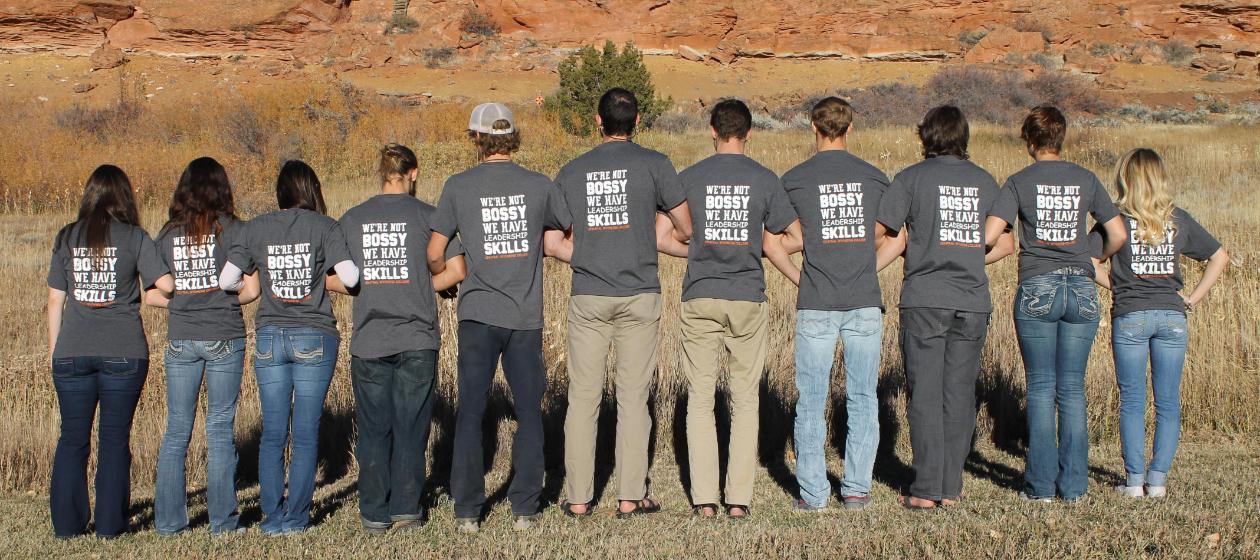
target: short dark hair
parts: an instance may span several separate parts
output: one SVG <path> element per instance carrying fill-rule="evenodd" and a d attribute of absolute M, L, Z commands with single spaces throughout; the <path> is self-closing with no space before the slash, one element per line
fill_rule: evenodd
<path fill-rule="evenodd" d="M 598 106 L 598 114 L 601 120 L 603 133 L 608 136 L 624 135 L 628 136 L 633 133 L 639 113 L 638 101 L 634 94 L 626 89 L 618 87 L 610 89 L 601 96 Z"/>
<path fill-rule="evenodd" d="M 710 126 L 715 130 L 719 140 L 740 139 L 746 139 L 752 127 L 752 116 L 747 104 L 737 99 L 725 99 L 716 104 L 711 111 Z"/>
<path fill-rule="evenodd" d="M 939 156 L 950 155 L 963 159 L 968 159 L 969 126 L 966 118 L 961 109 L 951 105 L 946 105 L 933 108 L 926 114 L 917 129 L 923 148 L 923 158 L 930 158 Z"/>
<path fill-rule="evenodd" d="M 1048 105 L 1034 107 L 1024 121 L 1021 130 L 1021 139 L 1033 147 L 1034 152 L 1048 151 L 1056 154 L 1061 152 L 1066 136 L 1067 122 L 1065 116 L 1058 108 Z"/>
<path fill-rule="evenodd" d="M 850 104 L 844 100 L 834 96 L 830 96 L 822 99 L 815 104 L 810 114 L 811 122 L 820 134 L 829 140 L 834 140 L 847 134 L 853 120 L 853 110 Z"/>
<path fill-rule="evenodd" d="M 496 134 L 480 133 L 473 131 L 469 131 L 469 135 L 478 149 L 480 157 L 484 159 L 492 155 L 509 155 L 519 150 L 521 141 L 519 128 L 510 133 Z M 498 119 L 492 125 L 493 130 L 505 130 L 513 128 L 512 122 L 505 119 Z"/>

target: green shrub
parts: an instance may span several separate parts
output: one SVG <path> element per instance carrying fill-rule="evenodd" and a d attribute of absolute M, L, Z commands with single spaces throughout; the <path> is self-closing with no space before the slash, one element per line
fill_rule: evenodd
<path fill-rule="evenodd" d="M 1186 66 L 1191 62 L 1197 53 L 1196 49 L 1185 43 L 1175 39 L 1163 44 L 1160 48 L 1165 61 L 1174 66 Z"/>
<path fill-rule="evenodd" d="M 465 12 L 460 21 L 460 28 L 462 32 L 471 35 L 479 35 L 487 37 L 491 37 L 497 35 L 500 31 L 499 25 L 495 22 L 485 13 L 475 8 L 470 8 Z"/>
<path fill-rule="evenodd" d="M 391 33 L 398 34 L 409 34 L 415 31 L 419 26 L 419 22 L 405 13 L 394 13 L 389 23 L 387 30 L 387 34 Z"/>
<path fill-rule="evenodd" d="M 560 77 L 559 89 L 544 100 L 544 109 L 557 115 L 564 128 L 572 134 L 587 135 L 596 132 L 594 119 L 600 98 L 609 88 L 622 87 L 634 93 L 638 100 L 642 126 L 650 126 L 672 103 L 672 99 L 657 96 L 651 76 L 643 62 L 642 54 L 629 42 L 619 51 L 611 41 L 606 41 L 602 50 L 589 45 L 581 48 L 559 64 L 558 70 Z"/>

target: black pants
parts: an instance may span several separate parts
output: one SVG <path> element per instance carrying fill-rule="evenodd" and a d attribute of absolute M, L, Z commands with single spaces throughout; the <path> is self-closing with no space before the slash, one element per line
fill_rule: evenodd
<path fill-rule="evenodd" d="M 451 479 L 451 488 L 456 518 L 480 518 L 485 503 L 484 458 L 482 431 L 484 412 L 498 362 L 501 355 L 504 373 L 512 394 L 517 425 L 512 447 L 513 477 L 508 493 L 514 515 L 533 515 L 538 511 L 544 473 L 544 439 L 541 404 L 546 382 L 541 349 L 541 330 L 513 330 L 471 321 L 460 321 L 459 326 L 458 387 L 459 395 Z"/>
<path fill-rule="evenodd" d="M 975 384 L 978 376 L 980 358 L 987 331 L 990 314 L 931 308 L 901 309 L 900 335 L 909 395 L 908 414 L 915 478 L 909 490 L 910 495 L 928 500 L 953 499 L 961 495 L 963 466 L 971 449 L 976 420 Z"/>
<path fill-rule="evenodd" d="M 405 352 L 381 358 L 363 358 L 352 356 L 351 369 L 356 405 L 357 432 L 356 457 L 360 471 L 358 487 L 361 519 L 365 527 L 386 528 L 394 521 L 415 520 L 422 516 L 421 500 L 426 480 L 426 455 L 432 411 L 437 352 L 433 349 Z"/>
<path fill-rule="evenodd" d="M 53 377 L 61 418 L 61 428 L 53 463 L 50 498 L 51 515 L 55 536 L 63 538 L 76 536 L 87 532 L 90 516 L 86 472 L 91 447 L 90 437 L 99 406 L 98 452 L 96 478 L 95 529 L 98 536 L 113 537 L 127 531 L 130 505 L 130 436 L 134 415 L 148 372 L 148 359 L 95 357 L 76 357 L 53 359 Z"/>

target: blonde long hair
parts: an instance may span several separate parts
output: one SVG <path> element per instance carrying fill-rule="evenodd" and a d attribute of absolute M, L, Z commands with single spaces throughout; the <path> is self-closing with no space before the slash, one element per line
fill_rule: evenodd
<path fill-rule="evenodd" d="M 1161 158 L 1154 150 L 1147 148 L 1138 148 L 1130 151 L 1121 158 L 1116 168 L 1115 181 L 1117 192 L 1117 205 L 1122 212 L 1135 219 L 1137 223 L 1136 238 L 1147 244 L 1154 245 L 1163 242 L 1172 218 L 1173 202 L 1168 188 L 1167 174 Z"/>

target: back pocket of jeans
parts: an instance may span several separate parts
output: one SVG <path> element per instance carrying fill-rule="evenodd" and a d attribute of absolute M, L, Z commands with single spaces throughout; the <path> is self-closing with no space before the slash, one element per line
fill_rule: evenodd
<path fill-rule="evenodd" d="M 1057 286 L 1036 284 L 1024 284 L 1019 286 L 1019 310 L 1023 315 L 1034 318 L 1043 316 L 1049 313 L 1054 303 Z"/>
<path fill-rule="evenodd" d="M 271 362 L 273 355 L 274 336 L 268 334 L 259 334 L 256 338 L 255 345 L 254 362 Z"/>
<path fill-rule="evenodd" d="M 1100 313 L 1100 307 L 1098 294 L 1096 289 L 1092 285 L 1087 287 L 1071 287 L 1077 301 L 1078 310 L 1078 315 L 1085 320 L 1092 321 L 1099 319 Z"/>
<path fill-rule="evenodd" d="M 52 372 L 55 377 L 67 377 L 72 376 L 76 373 L 75 362 L 75 358 L 56 358 L 52 360 Z"/>
<path fill-rule="evenodd" d="M 102 360 L 102 369 L 106 375 L 121 376 L 126 376 L 131 375 L 137 372 L 139 367 L 139 361 L 135 359 L 125 358 L 106 358 Z"/>
<path fill-rule="evenodd" d="M 317 363 L 323 361 L 324 357 L 324 337 L 318 335 L 312 336 L 307 336 L 295 336 L 290 339 L 293 361 L 299 363 Z"/>

